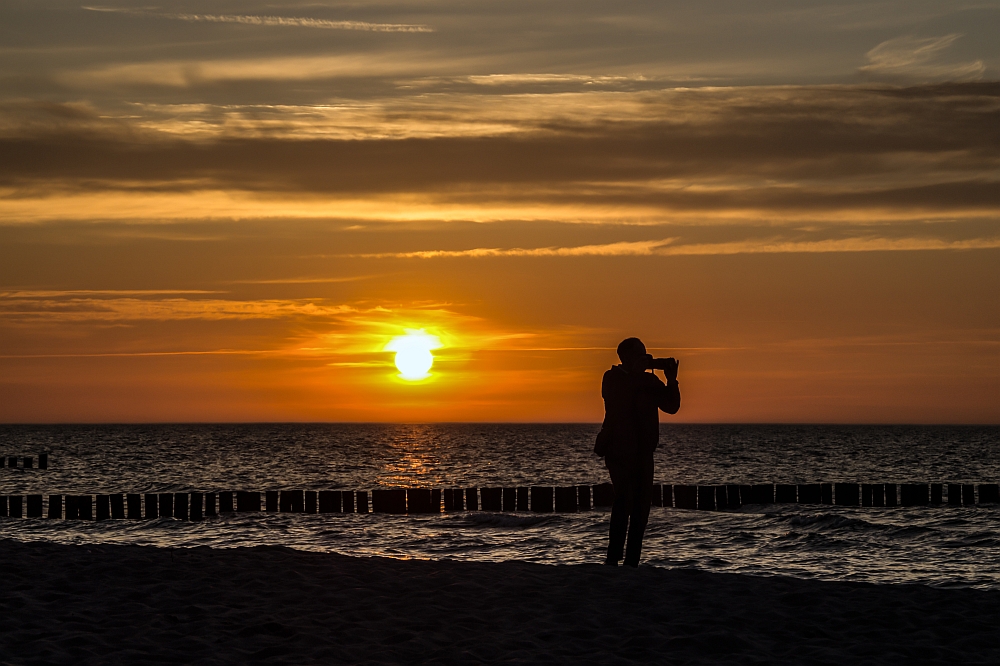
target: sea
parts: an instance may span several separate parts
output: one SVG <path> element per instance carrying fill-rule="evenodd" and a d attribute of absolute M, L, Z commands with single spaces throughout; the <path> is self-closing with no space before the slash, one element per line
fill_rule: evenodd
<path fill-rule="evenodd" d="M 598 424 L 174 424 L 163 425 L 0 425 L 0 454 L 7 456 L 49 456 L 49 469 L 0 469 L 0 495 L 142 493 L 407 488 L 559 486 L 607 483 L 603 460 L 591 452 Z M 770 576 L 1000 589 L 1000 505 L 874 508 L 785 504 L 744 506 L 737 510 L 713 512 L 653 507 L 644 542 L 642 565 Z M 197 522 L 174 519 L 85 521 L 41 518 L 0 518 L 0 539 L 78 544 L 132 544 L 167 547 L 280 545 L 303 550 L 410 559 L 497 561 L 516 560 L 554 564 L 602 563 L 607 545 L 609 510 L 599 509 L 568 514 L 505 513 L 480 511 L 426 515 L 259 513 L 224 514 Z M 720 484 L 852 482 L 873 483 L 997 483 L 1000 479 L 1000 426 L 703 425 L 662 424 L 654 478 L 661 484 Z"/>

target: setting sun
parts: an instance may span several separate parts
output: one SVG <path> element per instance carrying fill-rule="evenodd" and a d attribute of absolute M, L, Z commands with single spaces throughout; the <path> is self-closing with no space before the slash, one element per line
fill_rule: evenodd
<path fill-rule="evenodd" d="M 431 350 L 442 347 L 439 339 L 435 336 L 426 333 L 423 329 L 417 330 L 407 329 L 407 334 L 393 338 L 386 346 L 384 350 L 395 352 L 395 365 L 400 372 L 399 377 L 408 381 L 416 381 L 428 378 L 434 359 Z"/>

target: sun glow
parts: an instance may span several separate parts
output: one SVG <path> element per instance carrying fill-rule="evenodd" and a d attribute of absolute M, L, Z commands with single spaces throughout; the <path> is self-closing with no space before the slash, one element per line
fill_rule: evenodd
<path fill-rule="evenodd" d="M 442 346 L 438 337 L 427 333 L 422 329 L 418 330 L 407 329 L 405 335 L 395 337 L 384 347 L 385 351 L 395 352 L 395 365 L 399 372 L 399 377 L 407 381 L 418 381 L 430 377 L 430 370 L 433 364 L 434 358 L 431 351 Z"/>

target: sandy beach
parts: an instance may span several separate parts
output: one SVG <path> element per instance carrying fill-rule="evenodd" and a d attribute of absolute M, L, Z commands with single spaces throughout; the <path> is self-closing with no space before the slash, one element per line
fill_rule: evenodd
<path fill-rule="evenodd" d="M 74 546 L 0 541 L 4 575 L 0 579 L 0 661 L 5 664 L 482 663 L 1000 663 L 1000 646 L 995 623 L 1000 611 L 1000 592 L 749 577 L 682 570 L 605 568 L 597 565 L 556 567 L 514 562 L 496 564 L 357 558 L 272 547 L 229 549 L 170 549 L 134 546 Z"/>

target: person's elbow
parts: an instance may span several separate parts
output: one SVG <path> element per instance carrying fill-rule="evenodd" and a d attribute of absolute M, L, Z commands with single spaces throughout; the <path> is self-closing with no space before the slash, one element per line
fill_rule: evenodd
<path fill-rule="evenodd" d="M 680 400 L 678 400 L 665 403 L 660 406 L 661 410 L 668 414 L 674 415 L 679 411 L 680 405 Z"/>

